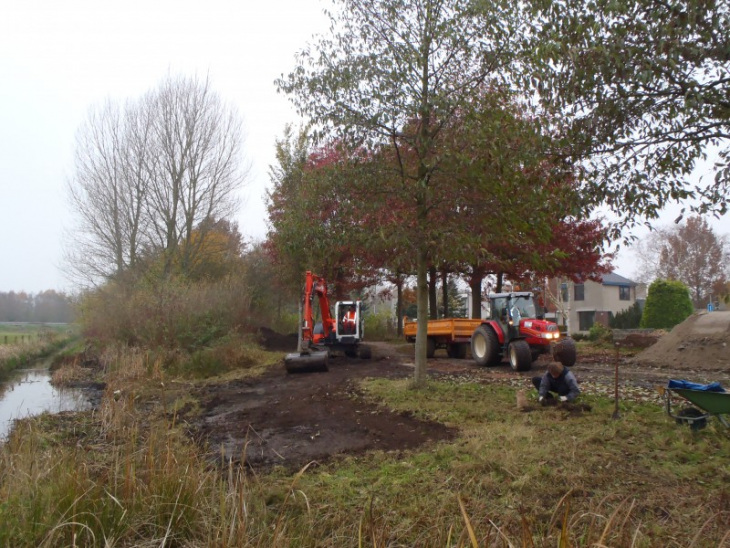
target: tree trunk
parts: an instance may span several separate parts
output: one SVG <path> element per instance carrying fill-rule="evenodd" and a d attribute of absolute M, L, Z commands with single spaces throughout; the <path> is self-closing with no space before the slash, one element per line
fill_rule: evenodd
<path fill-rule="evenodd" d="M 403 334 L 403 305 L 402 301 L 403 293 L 403 280 L 402 276 L 398 272 L 396 279 L 396 286 L 397 296 L 396 305 L 397 327 L 397 334 L 398 338 L 402 338 Z"/>
<path fill-rule="evenodd" d="M 429 313 L 430 319 L 438 319 L 437 294 L 436 282 L 437 280 L 437 269 L 432 265 L 428 270 L 428 291 Z"/>
<path fill-rule="evenodd" d="M 482 269 L 474 266 L 469 283 L 471 291 L 471 317 L 474 319 L 481 319 L 481 287 L 484 274 Z"/>
<path fill-rule="evenodd" d="M 417 331 L 415 349 L 415 356 L 414 387 L 419 388 L 425 386 L 426 382 L 427 358 L 427 336 L 428 316 L 426 312 L 429 304 L 428 293 L 427 266 L 427 253 L 426 249 L 419 249 L 417 260 Z"/>
<path fill-rule="evenodd" d="M 448 272 L 444 268 L 441 273 L 442 283 L 443 312 L 443 317 L 446 318 L 450 317 L 449 303 L 448 292 Z"/>

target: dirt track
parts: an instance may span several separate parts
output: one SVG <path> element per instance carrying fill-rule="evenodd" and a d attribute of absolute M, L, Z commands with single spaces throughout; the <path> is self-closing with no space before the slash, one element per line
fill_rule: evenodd
<path fill-rule="evenodd" d="M 395 451 L 412 448 L 430 441 L 453 438 L 458 432 L 441 424 L 421 421 L 409 415 L 397 414 L 365 402 L 356 389 L 357 380 L 368 377 L 405 378 L 413 374 L 413 358 L 404 352 L 403 346 L 384 343 L 369 343 L 374 352 L 372 361 L 342 357 L 331 358 L 329 372 L 289 375 L 281 365 L 261 377 L 208 386 L 197 392 L 203 411 L 199 417 L 189 419 L 192 435 L 210 448 L 211 453 L 239 463 L 242 459 L 254 469 L 280 465 L 290 468 L 300 467 L 311 461 L 322 462 L 337 455 L 357 454 L 372 450 Z M 621 359 L 619 363 L 620 392 L 623 399 L 658 401 L 656 386 L 665 384 L 669 378 L 683 378 L 702 383 L 718 381 L 730 387 L 730 370 L 705 370 L 673 364 L 671 368 L 641 365 Z M 439 351 L 436 358 L 429 360 L 429 375 L 458 377 L 484 383 L 501 383 L 531 391 L 531 377 L 542 373 L 547 362 L 540 358 L 529 372 L 514 373 L 506 363 L 490 368 L 480 368 L 470 360 L 449 359 Z M 572 369 L 585 393 L 614 395 L 615 354 L 607 352 L 603 355 L 583 356 Z M 291 341 L 285 338 L 275 339 L 268 339 L 273 347 L 289 345 Z"/>

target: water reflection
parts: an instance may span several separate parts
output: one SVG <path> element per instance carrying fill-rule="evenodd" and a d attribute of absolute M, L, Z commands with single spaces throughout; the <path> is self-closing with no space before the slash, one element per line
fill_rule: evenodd
<path fill-rule="evenodd" d="M 0 441 L 4 440 L 13 426 L 13 420 L 39 414 L 47 411 L 53 413 L 63 411 L 88 409 L 90 405 L 80 390 L 67 388 L 61 389 L 53 387 L 50 383 L 50 375 L 48 369 L 31 369 L 19 370 L 12 379 L 0 386 Z"/>

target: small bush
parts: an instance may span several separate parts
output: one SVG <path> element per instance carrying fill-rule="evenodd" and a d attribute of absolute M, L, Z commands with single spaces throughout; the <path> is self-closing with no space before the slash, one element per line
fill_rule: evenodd
<path fill-rule="evenodd" d="M 642 315 L 642 310 L 639 302 L 635 302 L 632 306 L 612 316 L 609 321 L 609 327 L 616 329 L 634 329 L 639 328 Z"/>
<path fill-rule="evenodd" d="M 204 379 L 222 375 L 231 371 L 248 370 L 264 367 L 270 360 L 251 335 L 230 334 L 214 342 L 212 346 L 196 350 L 188 356 L 184 355 L 177 356 L 177 359 L 169 360 L 164 364 L 164 370 L 170 375 L 188 378 Z"/>
<path fill-rule="evenodd" d="M 683 321 L 692 314 L 694 310 L 688 289 L 682 282 L 658 279 L 654 281 L 650 286 L 640 325 L 641 328 L 670 329 Z"/>
<path fill-rule="evenodd" d="M 395 326 L 392 318 L 390 314 L 386 312 L 382 312 L 377 314 L 368 314 L 364 316 L 365 328 L 365 340 L 386 340 L 396 338 L 396 333 Z"/>
<path fill-rule="evenodd" d="M 592 341 L 599 342 L 611 342 L 613 338 L 612 330 L 604 325 L 600 323 L 594 323 L 591 327 L 588 334 L 588 339 Z"/>

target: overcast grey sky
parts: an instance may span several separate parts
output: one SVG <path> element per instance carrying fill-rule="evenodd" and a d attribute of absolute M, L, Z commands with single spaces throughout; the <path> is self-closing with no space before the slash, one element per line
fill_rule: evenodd
<path fill-rule="evenodd" d="M 324 1 L 316 0 L 124 0 L 63 0 L 37 0 L 19 1 L 0 0 L 0 229 L 0 291 L 70 289 L 61 271 L 63 230 L 72 226 L 64 185 L 72 174 L 75 134 L 91 107 L 110 98 L 121 101 L 139 96 L 158 85 L 167 73 L 209 76 L 214 90 L 240 110 L 246 130 L 245 154 L 253 167 L 243 197 L 245 204 L 237 219 L 244 236 L 261 239 L 266 231 L 263 196 L 269 183 L 268 167 L 274 160 L 274 143 L 286 123 L 298 121 L 285 96 L 276 93 L 273 80 L 294 67 L 295 55 L 315 32 L 325 30 Z"/>
<path fill-rule="evenodd" d="M 137 97 L 155 87 L 167 73 L 209 76 L 214 90 L 225 100 L 236 105 L 243 117 L 246 130 L 245 150 L 252 169 L 243 196 L 245 204 L 237 218 L 242 233 L 249 239 L 262 239 L 266 233 L 264 195 L 269 184 L 268 167 L 274 160 L 274 143 L 286 123 L 298 121 L 286 97 L 276 93 L 273 80 L 294 67 L 295 55 L 315 33 L 326 29 L 322 9 L 330 3 L 325 0 L 123 0 L 30 0 L 22 1 L 0 0 L 0 229 L 0 291 L 70 290 L 61 270 L 63 231 L 72 226 L 64 184 L 72 174 L 75 134 L 91 108 L 110 98 L 120 101 Z M 634 273 L 631 253 L 622 252 L 616 271 L 629 277 Z M 712 223 L 720 232 L 730 232 L 728 218 Z M 676 211 L 668 211 L 664 223 L 676 218 Z"/>

